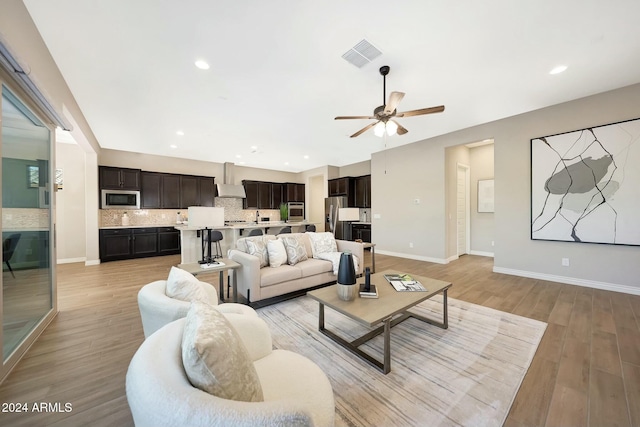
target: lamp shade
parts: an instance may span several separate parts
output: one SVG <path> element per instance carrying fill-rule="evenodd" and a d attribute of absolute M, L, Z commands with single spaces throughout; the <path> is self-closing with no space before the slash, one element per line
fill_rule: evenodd
<path fill-rule="evenodd" d="M 360 218 L 360 213 L 359 208 L 339 208 L 338 211 L 338 220 L 341 221 L 358 221 Z"/>
<path fill-rule="evenodd" d="M 354 285 L 356 282 L 356 276 L 352 253 L 345 252 L 341 254 L 337 277 L 337 283 L 343 285 Z"/>
<path fill-rule="evenodd" d="M 381 121 L 379 121 L 374 127 L 374 133 L 376 136 L 381 137 L 384 135 L 385 131 L 385 123 Z"/>
<path fill-rule="evenodd" d="M 386 131 L 389 136 L 395 135 L 397 131 L 398 127 L 396 123 L 394 121 L 390 120 L 386 123 Z"/>

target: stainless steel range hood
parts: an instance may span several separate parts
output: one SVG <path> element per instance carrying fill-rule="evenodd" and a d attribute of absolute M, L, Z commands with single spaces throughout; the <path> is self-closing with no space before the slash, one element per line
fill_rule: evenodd
<path fill-rule="evenodd" d="M 225 198 L 245 198 L 246 194 L 243 185 L 236 185 L 234 178 L 234 164 L 229 162 L 225 162 L 223 166 L 223 184 L 217 184 L 218 197 Z"/>

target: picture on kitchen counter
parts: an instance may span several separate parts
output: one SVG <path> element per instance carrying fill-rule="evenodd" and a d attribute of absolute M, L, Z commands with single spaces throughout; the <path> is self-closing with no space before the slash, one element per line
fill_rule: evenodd
<path fill-rule="evenodd" d="M 544 240 L 626 245 L 640 245 L 640 119 L 626 121 L 559 134 L 531 139 L 531 240 Z"/>

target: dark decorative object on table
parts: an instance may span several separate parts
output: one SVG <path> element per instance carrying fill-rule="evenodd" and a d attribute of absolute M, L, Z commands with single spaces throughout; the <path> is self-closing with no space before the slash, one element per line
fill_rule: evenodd
<path fill-rule="evenodd" d="M 337 277 L 338 291 L 338 295 L 340 299 L 347 301 L 354 300 L 356 293 L 356 274 L 352 254 L 348 252 L 345 252 L 341 254 Z"/>
<path fill-rule="evenodd" d="M 369 298 L 377 298 L 378 296 L 377 290 L 376 286 L 370 283 L 370 268 L 366 266 L 365 271 L 365 283 L 359 285 L 359 291 L 360 297 Z"/>

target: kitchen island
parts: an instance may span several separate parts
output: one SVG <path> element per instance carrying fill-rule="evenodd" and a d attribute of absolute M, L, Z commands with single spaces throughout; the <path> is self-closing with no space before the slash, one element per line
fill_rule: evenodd
<path fill-rule="evenodd" d="M 263 233 L 275 235 L 280 233 L 280 231 L 283 227 L 290 226 L 293 232 L 304 232 L 308 221 L 294 222 L 271 221 L 257 222 L 229 222 L 228 225 L 213 227 L 210 229 L 219 231 L 223 234 L 223 239 L 220 243 L 222 251 L 222 256 L 226 257 L 229 250 L 235 248 L 237 240 L 248 235 L 251 230 L 256 229 L 262 229 Z M 181 247 L 181 263 L 185 264 L 197 262 L 202 259 L 202 242 L 200 234 L 203 229 L 202 227 L 192 227 L 187 224 L 177 225 L 174 227 L 180 231 Z M 211 250 L 215 254 L 215 245 Z"/>

